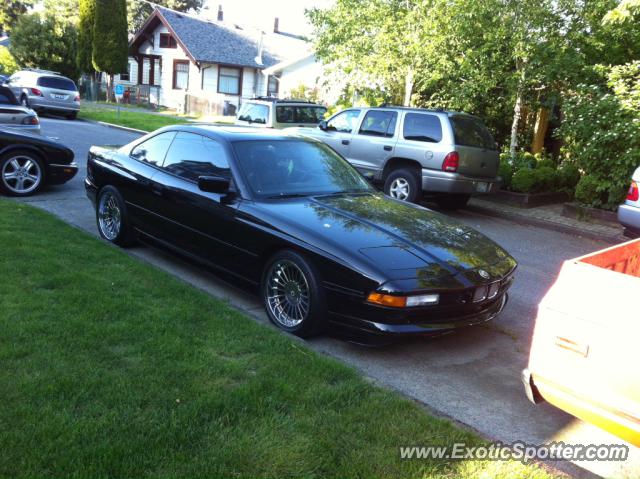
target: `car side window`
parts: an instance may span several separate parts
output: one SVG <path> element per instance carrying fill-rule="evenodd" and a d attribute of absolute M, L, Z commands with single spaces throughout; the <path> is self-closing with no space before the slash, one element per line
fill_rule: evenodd
<path fill-rule="evenodd" d="M 370 110 L 366 115 L 359 130 L 359 134 L 363 135 L 385 137 L 393 137 L 395 131 L 395 127 L 397 119 L 397 112 L 388 111 Z"/>
<path fill-rule="evenodd" d="M 175 132 L 164 132 L 149 139 L 138 145 L 132 149 L 130 156 L 140 161 L 156 166 L 161 166 L 163 162 L 170 145 L 176 134 Z"/>
<path fill-rule="evenodd" d="M 427 142 L 432 142 L 436 143 L 442 141 L 442 127 L 439 117 L 435 115 L 419 113 L 407 113 L 404 120 L 403 131 L 403 137 L 408 140 Z"/>
<path fill-rule="evenodd" d="M 360 110 L 348 110 L 338 114 L 328 121 L 327 126 L 327 130 L 332 130 L 345 133 L 351 133 L 353 130 L 357 122 L 357 120 L 360 114 Z"/>
<path fill-rule="evenodd" d="M 246 103 L 242 105 L 242 106 L 238 115 L 238 120 L 247 122 L 252 123 L 263 124 L 267 124 L 268 119 L 269 115 L 269 108 L 267 105 L 251 103 Z"/>
<path fill-rule="evenodd" d="M 171 173 L 191 181 L 197 182 L 199 176 L 219 176 L 231 179 L 231 175 L 227 153 L 223 146 L 216 141 L 198 134 L 179 132 L 170 147 L 163 165 L 163 169 Z"/>

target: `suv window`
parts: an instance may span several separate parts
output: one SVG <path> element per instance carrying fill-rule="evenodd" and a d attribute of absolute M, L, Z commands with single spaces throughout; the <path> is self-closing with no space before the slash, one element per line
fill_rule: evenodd
<path fill-rule="evenodd" d="M 175 132 L 166 132 L 155 136 L 134 147 L 130 155 L 137 160 L 157 166 L 161 166 L 163 162 L 168 149 L 172 141 L 176 134 Z"/>
<path fill-rule="evenodd" d="M 10 89 L 5 87 L 0 87 L 0 104 L 9 105 L 17 105 L 18 103 L 15 97 Z"/>
<path fill-rule="evenodd" d="M 254 103 L 244 103 L 242 106 L 238 115 L 238 120 L 247 122 L 252 123 L 267 124 L 269 116 L 269 107 L 266 105 Z"/>
<path fill-rule="evenodd" d="M 333 130 L 346 133 L 351 133 L 356 123 L 360 113 L 360 110 L 348 110 L 338 114 L 331 119 L 327 124 L 327 130 Z"/>
<path fill-rule="evenodd" d="M 496 150 L 496 144 L 494 139 L 485 125 L 477 118 L 470 116 L 455 115 L 450 117 L 451 123 L 453 128 L 455 141 L 456 145 L 482 148 Z"/>
<path fill-rule="evenodd" d="M 372 110 L 366 114 L 359 131 L 359 134 L 372 136 L 393 137 L 395 131 L 395 127 L 397 119 L 397 112 Z"/>
<path fill-rule="evenodd" d="M 439 143 L 442 139 L 442 127 L 439 117 L 435 115 L 416 113 L 406 113 L 403 126 L 403 137 L 408 140 Z"/>
<path fill-rule="evenodd" d="M 66 78 L 60 77 L 47 76 L 43 76 L 38 78 L 37 85 L 42 87 L 70 91 L 77 91 L 75 83 L 71 80 Z"/>
<path fill-rule="evenodd" d="M 317 106 L 296 106 L 293 105 L 289 106 L 276 106 L 276 121 L 279 123 L 319 123 L 323 118 L 327 110 L 325 107 Z"/>
<path fill-rule="evenodd" d="M 171 173 L 191 181 L 197 182 L 199 176 L 221 176 L 227 178 L 231 177 L 227 154 L 222 145 L 216 141 L 197 134 L 179 132 L 172 143 L 164 161 L 163 168 Z"/>

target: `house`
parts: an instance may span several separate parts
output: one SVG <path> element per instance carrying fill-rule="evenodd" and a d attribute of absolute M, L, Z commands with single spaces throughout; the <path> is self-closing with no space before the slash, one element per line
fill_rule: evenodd
<path fill-rule="evenodd" d="M 115 78 L 117 83 L 147 88 L 158 104 L 187 112 L 206 103 L 210 114 L 234 114 L 243 99 L 258 96 L 283 94 L 283 85 L 288 85 L 287 73 L 292 69 L 301 79 L 300 70 L 315 67 L 315 60 L 309 52 L 309 43 L 299 37 L 279 31 L 277 18 L 274 23 L 274 31 L 266 33 L 255 28 L 246 28 L 224 22 L 222 12 L 218 12 L 218 21 L 203 19 L 162 7 L 156 7 L 139 31 L 131 39 L 129 49 L 129 73 Z M 268 68 L 276 67 L 271 73 L 263 74 Z"/>

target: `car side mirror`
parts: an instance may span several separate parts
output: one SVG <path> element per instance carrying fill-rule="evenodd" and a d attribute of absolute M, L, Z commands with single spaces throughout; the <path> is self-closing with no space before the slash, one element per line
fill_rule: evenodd
<path fill-rule="evenodd" d="M 220 194 L 225 194 L 229 193 L 230 184 L 230 180 L 226 178 L 215 176 L 199 176 L 198 181 L 198 186 L 201 191 Z"/>
<path fill-rule="evenodd" d="M 328 127 L 327 121 L 323 120 L 319 122 L 318 127 L 319 128 L 324 131 L 325 131 L 329 128 Z"/>

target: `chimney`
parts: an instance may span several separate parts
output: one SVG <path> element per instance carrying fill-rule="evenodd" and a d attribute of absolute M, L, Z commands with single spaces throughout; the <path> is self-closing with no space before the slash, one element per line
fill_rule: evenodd
<path fill-rule="evenodd" d="M 277 17 L 275 17 L 274 22 L 274 27 L 273 29 L 274 33 L 279 33 L 279 18 Z"/>
<path fill-rule="evenodd" d="M 223 5 L 219 5 L 217 15 L 217 20 L 219 21 L 223 21 L 224 17 L 222 6 Z"/>

